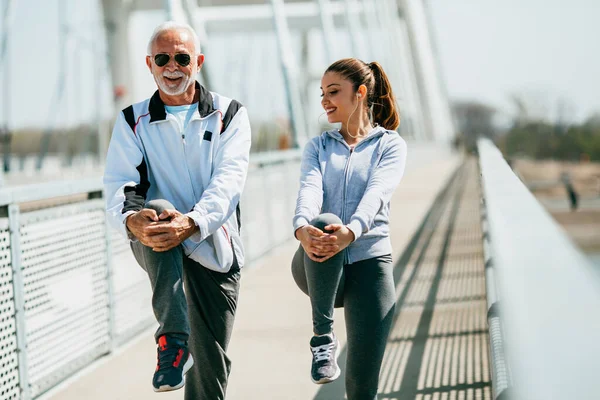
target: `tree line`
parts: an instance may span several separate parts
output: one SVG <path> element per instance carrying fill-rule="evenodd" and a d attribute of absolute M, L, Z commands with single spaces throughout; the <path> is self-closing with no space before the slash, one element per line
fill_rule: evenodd
<path fill-rule="evenodd" d="M 555 124 L 544 122 L 530 122 L 523 124 L 516 124 L 504 134 L 495 136 L 495 141 L 506 157 L 525 156 L 536 159 L 552 159 L 568 161 L 593 161 L 600 162 L 600 123 L 591 120 L 581 124 L 569 125 Z"/>
<path fill-rule="evenodd" d="M 511 122 L 500 129 L 496 122 L 497 110 L 485 104 L 472 102 L 454 102 L 453 109 L 458 133 L 456 137 L 456 145 L 462 145 L 468 151 L 475 151 L 478 137 L 490 137 L 507 157 L 527 157 L 535 159 L 552 159 L 568 161 L 593 161 L 600 162 L 600 114 L 592 117 L 582 123 L 568 124 L 559 120 L 553 122 L 548 119 L 536 119 L 519 116 L 514 117 Z"/>

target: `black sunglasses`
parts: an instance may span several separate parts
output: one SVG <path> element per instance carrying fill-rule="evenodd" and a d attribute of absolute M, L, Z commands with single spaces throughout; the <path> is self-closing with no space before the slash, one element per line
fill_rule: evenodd
<path fill-rule="evenodd" d="M 174 54 L 174 59 L 180 66 L 185 67 L 189 65 L 191 61 L 191 58 L 189 54 L 182 53 Z M 159 67 L 163 67 L 168 63 L 170 59 L 170 54 L 160 53 L 154 56 L 154 60 L 155 64 Z"/>

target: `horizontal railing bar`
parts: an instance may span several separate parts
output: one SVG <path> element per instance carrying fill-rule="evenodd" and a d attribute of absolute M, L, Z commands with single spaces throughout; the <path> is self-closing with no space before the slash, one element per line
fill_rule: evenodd
<path fill-rule="evenodd" d="M 600 278 L 588 259 L 575 245 L 510 168 L 500 152 L 489 139 L 480 139 L 478 144 L 489 249 L 496 289 L 496 297 L 500 300 L 498 308 L 501 323 L 498 332 L 504 335 L 505 360 L 508 360 L 513 385 L 510 389 L 510 399 L 561 399 L 572 398 L 575 392 L 578 399 L 595 399 L 598 393 L 597 372 L 600 368 L 600 346 L 597 341 L 600 331 Z M 494 330 L 498 329 L 497 320 L 493 320 Z"/>
<path fill-rule="evenodd" d="M 78 194 L 99 192 L 103 191 L 102 176 L 95 176 L 89 178 L 55 181 L 23 185 L 5 188 L 0 189 L 0 206 L 32 202 L 53 198 L 73 196 Z M 295 160 L 300 161 L 302 151 L 297 149 L 290 150 L 278 151 L 254 153 L 250 155 L 250 168 L 259 168 Z"/>

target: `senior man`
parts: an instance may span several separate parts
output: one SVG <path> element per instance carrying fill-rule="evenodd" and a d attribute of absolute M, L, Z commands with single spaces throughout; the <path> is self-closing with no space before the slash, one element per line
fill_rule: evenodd
<path fill-rule="evenodd" d="M 158 87 L 152 97 L 124 109 L 118 116 L 108 150 L 104 180 L 109 221 L 131 240 L 131 247 L 137 261 L 149 276 L 152 289 L 152 307 L 159 325 L 156 335 L 158 360 L 152 383 L 155 391 L 175 390 L 185 386 L 185 400 L 209 400 L 224 399 L 231 364 L 226 352 L 234 321 L 239 289 L 240 272 L 244 259 L 240 230 L 239 202 L 247 174 L 251 136 L 247 110 L 237 101 L 207 90 L 194 79 L 205 61 L 196 34 L 190 26 L 170 21 L 157 26 L 149 42 L 146 63 Z"/>

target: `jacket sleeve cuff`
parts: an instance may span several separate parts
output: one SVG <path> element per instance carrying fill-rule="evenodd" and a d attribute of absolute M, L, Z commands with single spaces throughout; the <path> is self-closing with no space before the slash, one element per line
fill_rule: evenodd
<path fill-rule="evenodd" d="M 206 232 L 206 227 L 202 228 L 205 226 L 205 219 L 196 211 L 192 211 L 184 215 L 191 218 L 199 229 L 196 233 L 189 237 L 190 240 L 195 243 L 199 243 L 203 241 L 206 237 L 203 237 L 203 232 Z"/>
<path fill-rule="evenodd" d="M 122 218 L 123 228 L 126 235 L 130 242 L 137 242 L 138 240 L 136 236 L 129 230 L 126 224 L 127 219 L 130 215 L 135 214 L 135 211 L 129 211 L 124 214 L 123 214 Z"/>
<path fill-rule="evenodd" d="M 303 226 L 308 225 L 309 225 L 309 221 L 305 218 L 301 216 L 298 216 L 294 218 L 293 223 L 293 233 L 294 237 L 296 237 L 295 234 L 297 230 Z"/>
<path fill-rule="evenodd" d="M 361 222 L 357 219 L 354 219 L 347 225 L 348 229 L 352 231 L 354 235 L 354 241 L 358 240 L 361 236 L 363 232 L 363 230 Z"/>

